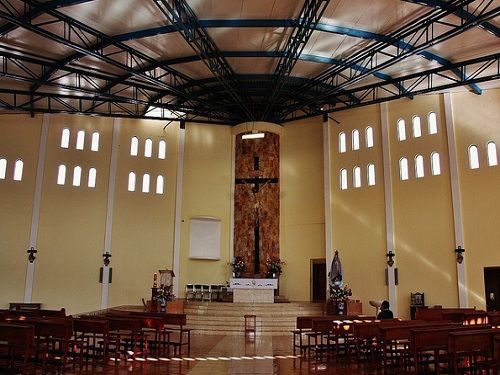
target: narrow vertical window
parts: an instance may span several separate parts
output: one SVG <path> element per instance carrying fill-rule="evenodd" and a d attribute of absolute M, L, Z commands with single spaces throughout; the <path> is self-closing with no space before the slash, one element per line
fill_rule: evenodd
<path fill-rule="evenodd" d="M 478 169 L 479 167 L 479 159 L 478 150 L 477 146 L 473 145 L 470 145 L 468 150 L 469 158 L 469 168 L 472 169 Z"/>
<path fill-rule="evenodd" d="M 85 133 L 83 130 L 79 130 L 81 131 L 78 131 L 77 136 L 76 149 L 81 150 L 85 149 L 84 148 L 85 138 Z"/>
<path fill-rule="evenodd" d="M 5 179 L 6 176 L 7 160 L 3 158 L 1 159 L 0 160 L 0 179 Z"/>
<path fill-rule="evenodd" d="M 93 151 L 97 152 L 99 149 L 99 145 L 100 135 L 98 132 L 94 132 L 93 134 L 92 132 L 91 147 L 91 151 Z"/>
<path fill-rule="evenodd" d="M 143 175 L 142 186 L 142 192 L 145 193 L 149 193 L 150 185 L 150 176 L 149 174 L 145 174 Z"/>
<path fill-rule="evenodd" d="M 496 146 L 495 142 L 491 141 L 487 143 L 487 155 L 488 165 L 490 166 L 494 166 L 498 165 L 497 154 Z"/>
<path fill-rule="evenodd" d="M 408 162 L 407 158 L 404 157 L 399 160 L 400 174 L 400 179 L 403 180 L 408 180 L 409 178 L 408 166 Z"/>
<path fill-rule="evenodd" d="M 161 159 L 165 159 L 166 157 L 166 143 L 164 140 L 160 140 L 159 142 L 158 153 L 158 158 Z"/>
<path fill-rule="evenodd" d="M 421 121 L 419 116 L 414 116 L 412 119 L 413 137 L 416 138 L 421 137 L 422 133 L 421 132 Z"/>
<path fill-rule="evenodd" d="M 148 138 L 149 139 L 146 139 L 145 143 L 144 156 L 147 157 L 151 157 L 152 155 L 152 140 Z"/>
<path fill-rule="evenodd" d="M 69 148 L 70 134 L 70 130 L 66 128 L 65 127 L 62 131 L 60 148 Z"/>
<path fill-rule="evenodd" d="M 75 166 L 73 172 L 73 186 L 80 186 L 81 182 L 81 174 L 82 170 L 80 166 Z"/>
<path fill-rule="evenodd" d="M 136 180 L 136 176 L 134 172 L 130 172 L 128 178 L 128 191 L 132 191 L 131 192 L 135 191 Z"/>
<path fill-rule="evenodd" d="M 138 154 L 138 138 L 134 136 L 134 137 L 131 138 L 130 155 L 133 156 L 137 156 Z"/>
<path fill-rule="evenodd" d="M 352 150 L 359 150 L 360 145 L 359 136 L 359 131 L 355 129 L 355 130 L 352 131 Z"/>
<path fill-rule="evenodd" d="M 373 147 L 374 143 L 373 136 L 373 128 L 370 126 L 368 126 L 365 130 L 365 143 L 367 148 L 369 148 Z"/>
<path fill-rule="evenodd" d="M 417 155 L 415 158 L 415 174 L 416 178 L 420 178 L 424 177 L 424 165 L 423 156 L 421 155 Z"/>
<path fill-rule="evenodd" d="M 59 165 L 58 169 L 57 182 L 58 185 L 63 185 L 65 184 L 66 174 L 66 166 L 64 165 Z"/>
<path fill-rule="evenodd" d="M 156 194 L 163 194 L 164 192 L 164 178 L 162 175 L 158 175 L 160 176 L 157 176 L 156 185 Z"/>
<path fill-rule="evenodd" d="M 440 163 L 440 156 L 438 152 L 433 152 L 431 155 L 431 171 L 432 175 L 439 175 L 441 174 Z"/>
<path fill-rule="evenodd" d="M 353 185 L 356 189 L 357 188 L 361 187 L 361 171 L 360 167 L 356 166 L 353 169 Z"/>
<path fill-rule="evenodd" d="M 93 168 L 93 167 L 89 169 L 88 178 L 88 182 L 87 186 L 90 188 L 95 188 L 96 186 L 96 168 Z"/>
<path fill-rule="evenodd" d="M 375 165 L 373 164 L 368 164 L 367 169 L 367 180 L 368 186 L 374 186 L 375 184 Z"/>
<path fill-rule="evenodd" d="M 398 140 L 401 141 L 407 140 L 406 139 L 406 127 L 404 119 L 399 119 L 397 123 L 397 128 Z"/>
<path fill-rule="evenodd" d="M 339 133 L 339 153 L 345 153 L 346 151 L 346 135 L 344 132 L 340 132 L 342 133 Z"/>
<path fill-rule="evenodd" d="M 15 162 L 13 179 L 17 181 L 21 181 L 22 180 L 23 170 L 24 164 L 22 160 L 18 160 Z"/>
<path fill-rule="evenodd" d="M 348 181 L 347 170 L 345 169 L 341 169 L 340 174 L 340 189 L 342 190 L 346 190 L 348 186 Z"/>
<path fill-rule="evenodd" d="M 435 134 L 438 132 L 437 123 L 437 117 L 435 112 L 430 112 L 428 115 L 428 130 L 429 134 Z"/>

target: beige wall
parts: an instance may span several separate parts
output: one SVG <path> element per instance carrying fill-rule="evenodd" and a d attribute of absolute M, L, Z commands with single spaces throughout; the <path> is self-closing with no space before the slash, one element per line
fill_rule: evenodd
<path fill-rule="evenodd" d="M 187 283 L 224 284 L 229 280 L 230 270 L 228 263 L 230 259 L 229 239 L 230 235 L 231 193 L 231 172 L 232 142 L 231 127 L 187 123 L 186 128 L 185 157 L 184 164 L 181 234 L 179 289 L 179 295 L 184 297 L 184 287 Z M 207 216 L 221 219 L 221 237 L 220 260 L 210 260 L 190 259 L 189 252 L 190 219 L 197 216 Z"/>
<path fill-rule="evenodd" d="M 458 306 L 456 266 L 454 255 L 455 248 L 452 205 L 446 129 L 443 103 L 441 95 L 430 95 L 388 103 L 388 118 L 391 155 L 391 166 L 394 212 L 394 223 L 396 263 L 399 273 L 398 300 L 398 311 L 400 316 L 409 316 L 410 292 L 424 292 L 426 305 Z M 441 175 L 432 177 L 430 167 L 430 156 L 433 151 L 439 152 L 441 164 Z M 401 181 L 399 174 L 399 159 L 405 156 L 409 162 L 409 180 Z M 438 133 L 429 136 L 427 114 L 432 111 L 436 113 L 438 121 Z M 414 158 L 417 154 L 424 156 L 424 167 L 425 177 L 416 179 Z M 405 120 L 407 137 L 406 141 L 397 141 L 396 122 L 401 118 Z M 422 136 L 418 138 L 412 136 L 412 118 L 416 115 L 421 117 Z"/>
<path fill-rule="evenodd" d="M 344 282 L 353 290 L 353 298 L 362 301 L 365 313 L 372 314 L 374 310 L 369 306 L 368 301 L 387 298 L 387 291 L 384 285 L 384 273 L 386 246 L 385 237 L 385 209 L 383 177 L 382 144 L 380 125 L 380 116 L 378 106 L 370 106 L 347 112 L 336 113 L 332 115 L 340 124 L 330 121 L 331 132 L 332 162 L 331 176 L 332 194 L 332 213 L 333 251 L 338 250 L 343 269 Z M 368 187 L 366 177 L 368 164 L 374 164 L 376 173 L 376 184 Z M 374 131 L 374 146 L 370 148 L 365 147 L 365 128 L 370 125 Z M 361 167 L 361 179 L 362 183 L 360 188 L 353 188 L 352 180 L 353 170 L 355 166 Z M 351 150 L 351 135 L 354 128 L 360 132 L 360 149 L 356 151 Z M 340 190 L 340 171 L 343 167 L 348 170 L 348 189 Z M 347 152 L 339 153 L 339 132 L 345 132 L 347 140 Z"/>
<path fill-rule="evenodd" d="M 0 181 L 0 308 L 4 307 L 11 301 L 23 301 L 27 263 L 27 250 L 29 246 L 29 241 L 34 192 L 38 157 L 38 148 L 41 131 L 42 116 L 32 118 L 28 115 L 11 115 L 0 118 L 0 157 L 8 161 L 6 178 Z M 13 181 L 14 164 L 19 158 L 24 162 L 23 175 L 22 181 Z"/>
<path fill-rule="evenodd" d="M 469 289 L 468 300 L 470 306 L 485 308 L 483 267 L 500 266 L 500 215 L 500 166 L 487 166 L 486 145 L 490 140 L 496 143 L 497 152 L 500 160 L 500 133 L 499 129 L 500 109 L 500 90 L 484 91 L 481 96 L 465 93 L 452 95 L 453 113 L 456 130 L 460 188 L 463 214 L 464 232 L 465 263 L 467 268 L 467 280 Z M 468 148 L 472 143 L 479 148 L 480 168 L 472 170 L 468 168 Z"/>
<path fill-rule="evenodd" d="M 310 259 L 325 258 L 324 207 L 322 120 L 320 116 L 315 118 L 286 124 L 284 134 L 281 139 L 281 180 L 280 187 L 281 191 L 280 256 L 286 263 L 283 274 L 280 278 L 280 294 L 291 300 L 308 301 L 312 298 L 310 294 Z"/>

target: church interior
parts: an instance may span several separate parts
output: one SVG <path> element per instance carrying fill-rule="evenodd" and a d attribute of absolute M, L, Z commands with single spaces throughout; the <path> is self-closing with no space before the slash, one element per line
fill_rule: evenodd
<path fill-rule="evenodd" d="M 250 365 L 236 360 L 218 361 L 213 373 L 301 373 L 300 356 L 308 357 L 305 368 L 335 374 L 382 373 L 380 366 L 369 369 L 324 361 L 315 354 L 295 353 L 295 333 L 300 315 L 376 317 L 381 301 L 388 300 L 394 316 L 407 322 L 415 318 L 415 307 L 491 312 L 489 324 L 500 309 L 500 167 L 497 160 L 500 141 L 500 2 L 479 0 L 159 0 L 0 0 L 0 305 L 0 321 L 14 306 L 61 310 L 74 317 L 117 311 L 145 311 L 186 315 L 193 352 L 201 358 L 225 341 L 221 356 L 264 356 Z M 207 363 L 194 362 L 159 370 L 181 374 L 208 371 Z M 341 310 L 331 291 L 338 286 L 350 292 Z M 227 316 L 214 329 L 203 314 L 213 308 L 213 317 Z M 249 344 L 245 315 L 258 319 Z M 500 363 L 500 340 L 496 331 L 497 371 Z M 160 304 L 164 285 L 169 301 Z"/>

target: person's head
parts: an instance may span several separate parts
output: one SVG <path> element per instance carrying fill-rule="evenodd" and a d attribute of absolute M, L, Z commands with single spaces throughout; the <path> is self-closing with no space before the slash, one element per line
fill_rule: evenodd
<path fill-rule="evenodd" d="M 384 300 L 381 305 L 381 310 L 388 310 L 390 306 L 388 301 L 386 300 Z"/>

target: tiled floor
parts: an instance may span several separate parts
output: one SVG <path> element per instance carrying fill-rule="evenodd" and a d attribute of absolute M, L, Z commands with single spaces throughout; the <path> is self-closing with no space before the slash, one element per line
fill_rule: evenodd
<path fill-rule="evenodd" d="M 161 357 L 157 360 L 136 361 L 113 363 L 95 368 L 68 370 L 66 374 L 96 373 L 109 374 L 176 374 L 181 375 L 216 374 L 307 374 L 311 373 L 344 375 L 353 374 L 383 374 L 382 369 L 371 365 L 360 365 L 343 360 L 338 361 L 333 359 L 316 362 L 310 362 L 305 359 L 293 356 L 291 336 L 264 336 L 245 340 L 244 336 L 230 335 L 226 336 L 192 335 L 191 357 L 165 359 Z"/>

